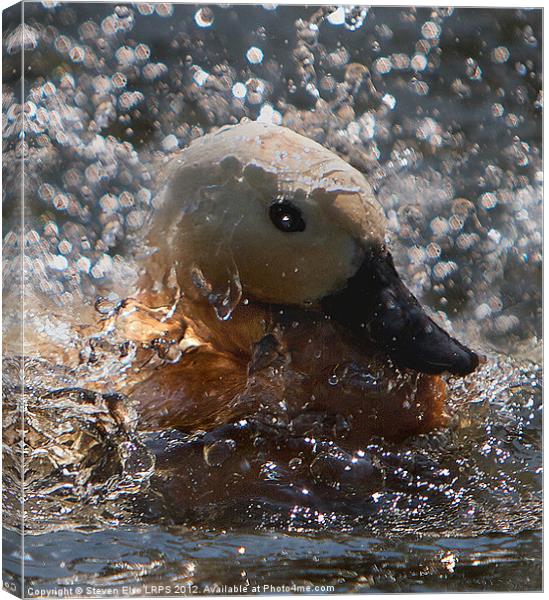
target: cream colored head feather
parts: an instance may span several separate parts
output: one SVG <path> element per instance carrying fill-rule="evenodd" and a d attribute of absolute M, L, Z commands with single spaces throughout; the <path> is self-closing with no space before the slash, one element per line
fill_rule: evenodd
<path fill-rule="evenodd" d="M 257 122 L 250 122 L 224 128 L 195 141 L 169 164 L 163 202 L 149 236 L 150 243 L 160 249 L 160 255 L 176 268 L 178 280 L 186 293 L 192 293 L 192 287 L 222 295 L 231 287 L 241 288 L 242 297 L 256 301 L 285 304 L 312 303 L 341 288 L 357 270 L 368 247 L 382 244 L 385 232 L 385 216 L 364 176 L 324 147 L 286 128 Z"/>

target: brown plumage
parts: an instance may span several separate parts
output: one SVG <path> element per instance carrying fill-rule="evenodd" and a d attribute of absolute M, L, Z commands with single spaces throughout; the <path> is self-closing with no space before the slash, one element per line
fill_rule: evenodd
<path fill-rule="evenodd" d="M 190 348 L 177 363 L 163 365 L 149 371 L 148 378 L 134 386 L 130 393 L 131 398 L 138 403 L 142 427 L 157 429 L 175 427 L 186 431 L 209 430 L 228 422 L 258 416 L 270 422 L 274 419 L 286 422 L 305 412 L 319 412 L 342 416 L 352 421 L 353 430 L 365 439 L 372 435 L 383 435 L 392 439 L 400 439 L 413 434 L 429 431 L 447 422 L 444 410 L 446 385 L 440 376 L 423 374 L 396 368 L 384 353 L 357 345 L 347 331 L 315 310 L 272 306 L 261 307 L 248 304 L 235 309 L 230 321 L 220 321 L 210 306 L 183 303 L 183 310 L 173 316 L 186 321 L 187 340 L 192 340 Z M 191 315 L 202 315 L 200 321 L 193 321 Z M 151 333 L 150 322 L 145 322 L 146 330 Z"/>

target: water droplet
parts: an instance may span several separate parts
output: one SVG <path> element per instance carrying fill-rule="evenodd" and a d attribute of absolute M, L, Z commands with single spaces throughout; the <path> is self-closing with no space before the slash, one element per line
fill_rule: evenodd
<path fill-rule="evenodd" d="M 202 86 L 203 86 L 209 76 L 209 73 L 208 73 L 199 67 L 196 67 L 196 69 L 193 75 L 193 79 L 197 85 Z"/>
<path fill-rule="evenodd" d="M 225 439 L 223 440 L 219 440 L 209 445 L 204 446 L 203 451 L 203 456 L 207 465 L 211 467 L 220 467 L 233 453 L 236 447 L 236 442 L 232 439 Z"/>
<path fill-rule="evenodd" d="M 214 13 L 210 7 L 203 7 L 196 12 L 194 18 L 197 25 L 202 28 L 206 28 L 211 26 L 214 22 Z"/>
<path fill-rule="evenodd" d="M 148 16 L 153 14 L 154 10 L 154 5 L 150 3 L 137 3 L 137 9 L 140 14 L 144 16 Z"/>
<path fill-rule="evenodd" d="M 426 67 L 428 63 L 427 64 L 427 59 L 425 55 L 420 53 L 414 55 L 411 61 L 411 67 L 416 71 L 423 71 Z"/>
<path fill-rule="evenodd" d="M 178 148 L 179 144 L 178 140 L 176 136 L 171 134 L 164 138 L 161 144 L 163 151 L 168 152 L 173 152 Z"/>
<path fill-rule="evenodd" d="M 174 8 L 172 4 L 168 3 L 161 3 L 156 5 L 156 12 L 159 16 L 164 17 L 169 17 L 173 14 Z"/>
<path fill-rule="evenodd" d="M 247 91 L 246 85 L 240 82 L 238 82 L 233 85 L 232 89 L 232 93 L 235 97 L 241 99 L 246 97 Z"/>
<path fill-rule="evenodd" d="M 424 38 L 432 40 L 436 40 L 440 37 L 441 31 L 440 25 L 431 21 L 426 21 L 421 28 L 421 32 Z"/>
<path fill-rule="evenodd" d="M 501 46 L 494 49 L 491 54 L 492 61 L 498 64 L 506 63 L 510 56 L 509 50 L 505 46 Z"/>
<path fill-rule="evenodd" d="M 385 94 L 382 99 L 382 100 L 386 106 L 387 106 L 392 110 L 395 108 L 396 104 L 396 100 L 393 96 L 389 94 Z"/>
<path fill-rule="evenodd" d="M 333 12 L 329 14 L 326 18 L 328 22 L 332 25 L 336 25 L 337 26 L 342 25 L 345 21 L 345 7 L 339 7 Z"/>
<path fill-rule="evenodd" d="M 260 64 L 263 60 L 264 55 L 262 50 L 257 47 L 253 46 L 248 49 L 246 54 L 247 60 L 252 64 Z"/>

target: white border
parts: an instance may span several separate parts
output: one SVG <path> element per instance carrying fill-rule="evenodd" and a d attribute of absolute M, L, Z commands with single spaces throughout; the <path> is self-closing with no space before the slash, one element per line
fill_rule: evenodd
<path fill-rule="evenodd" d="M 519 1 L 499 0 L 482 0 L 477 6 L 471 1 L 454 0 L 446 4 L 435 1 L 418 0 L 411 2 L 386 0 L 363 3 L 371 6 L 394 7 L 405 6 L 434 7 L 439 6 L 468 7 L 477 8 L 485 7 L 502 8 L 543 8 L 545 3 L 538 1 L 526 0 L 526 6 L 520 6 Z M 416 594 L 376 594 L 393 598 L 399 598 L 416 595 L 427 600 L 438 598 L 442 594 L 428 593 L 418 593 Z M 349 1 L 331 2 L 327 0 L 310 0 L 307 4 L 312 5 L 334 5 L 357 4 Z M 355 594 L 332 594 L 328 596 L 301 596 L 305 598 L 349 598 Z M 505 593 L 505 597 L 513 600 L 529 596 L 533 593 L 523 593 L 512 592 Z M 543 274 L 544 287 L 549 280 L 549 265 L 544 259 Z M 17 3 L 10 0 L 0 0 L 1 11 Z M 452 593 L 443 593 L 444 599 L 452 600 L 459 598 L 464 594 Z M 543 224 L 544 232 L 548 231 L 549 211 L 544 211 Z M 0 600 L 9 600 L 15 598 L 0 588 Z M 305 2 L 294 2 L 286 0 L 279 0 L 276 4 L 286 4 L 293 5 L 306 4 Z M 262 4 L 262 2 L 250 0 L 240 0 L 234 4 Z M 543 65 L 546 65 L 547 51 L 547 45 L 543 38 Z M 547 123 L 544 113 L 543 124 L 543 140 L 547 139 Z M 543 329 L 544 340 L 547 339 L 549 326 L 544 318 Z M 547 31 L 547 12 L 543 10 L 543 31 Z M 215 596 L 215 598 L 248 598 L 248 596 Z M 547 563 L 544 543 L 544 553 L 543 570 L 545 575 Z M 173 2 L 173 4 L 199 4 L 199 2 L 185 1 L 179 2 Z M 548 447 L 544 444 L 544 465 L 546 463 Z M 133 3 L 125 0 L 116 0 L 115 4 Z M 543 249 L 545 258 L 547 241 L 544 235 L 544 242 Z M 91 0 L 72 0 L 72 2 L 88 2 Z M 92 0 L 96 2 L 110 2 L 113 0 Z M 491 592 L 471 592 L 471 594 L 486 594 Z M 217 4 L 220 2 L 202 2 L 202 4 Z M 544 363 L 546 363 L 546 348 L 544 347 Z M 544 414 L 544 432 L 547 424 Z M 546 174 L 546 167 L 544 162 L 544 178 Z M 132 599 L 139 600 L 139 596 Z M 145 600 L 151 600 L 150 596 Z"/>

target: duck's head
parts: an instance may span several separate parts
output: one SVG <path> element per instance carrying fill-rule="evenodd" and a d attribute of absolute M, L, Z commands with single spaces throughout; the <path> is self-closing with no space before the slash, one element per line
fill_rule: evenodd
<path fill-rule="evenodd" d="M 429 318 L 399 278 L 385 244 L 386 218 L 369 184 L 362 174 L 324 147 L 283 127 L 251 122 L 224 128 L 195 141 L 168 165 L 163 204 L 156 217 L 148 240 L 173 267 L 184 293 L 212 304 L 221 319 L 229 319 L 234 306 L 239 303 L 300 306 L 318 310 L 352 330 L 353 335 L 388 353 L 397 365 L 428 373 L 448 372 L 465 375 L 478 365 L 477 355 L 452 338 Z"/>

